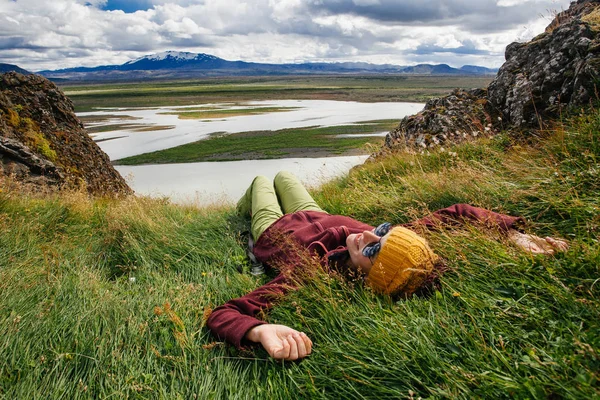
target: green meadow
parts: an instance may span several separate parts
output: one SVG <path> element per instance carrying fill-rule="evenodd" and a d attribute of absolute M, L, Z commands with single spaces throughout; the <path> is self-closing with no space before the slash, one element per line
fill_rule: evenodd
<path fill-rule="evenodd" d="M 216 103 L 223 102 L 233 103 L 251 101 L 287 99 L 318 99 L 368 102 L 391 101 L 424 102 L 430 98 L 444 95 L 456 87 L 470 88 L 475 87 L 486 87 L 493 77 L 435 76 L 401 76 L 397 75 L 381 76 L 328 75 L 324 76 L 243 77 L 219 78 L 206 78 L 195 80 L 172 80 L 160 82 L 101 83 L 97 84 L 59 83 L 62 89 L 73 101 L 77 112 L 91 111 L 96 108 L 109 107 L 140 107 L 175 106 Z"/>
<path fill-rule="evenodd" d="M 437 398 L 600 399 L 600 199 L 600 111 L 593 109 L 565 119 L 546 131 L 520 139 L 508 133 L 425 154 L 399 153 L 356 168 L 346 177 L 312 190 L 314 197 L 328 212 L 345 214 L 375 225 L 381 221 L 404 222 L 461 201 L 527 218 L 530 232 L 561 237 L 571 242 L 569 251 L 553 256 L 533 256 L 520 251 L 499 235 L 470 226 L 425 234 L 434 249 L 451 267 L 431 296 L 400 299 L 377 296 L 359 281 L 349 281 L 323 271 L 278 303 L 264 318 L 305 331 L 314 340 L 313 354 L 301 362 L 276 362 L 256 346 L 240 351 L 213 338 L 204 323 L 211 310 L 227 300 L 245 294 L 274 277 L 274 271 L 259 277 L 250 276 L 241 235 L 250 222 L 236 215 L 230 204 L 205 208 L 173 205 L 168 200 L 138 197 L 116 200 L 89 197 L 81 192 L 49 194 L 23 192 L 15 182 L 3 181 L 0 195 L 0 399 L 60 398 L 89 399 L 128 398 L 151 399 L 399 399 Z"/>
<path fill-rule="evenodd" d="M 179 119 L 211 119 L 224 118 L 236 116 L 252 115 L 256 115 L 269 113 L 290 111 L 297 108 L 293 107 L 254 107 L 252 108 L 219 109 L 217 110 L 201 110 L 187 111 L 171 112 L 163 113 L 169 115 L 177 115 Z"/>
<path fill-rule="evenodd" d="M 398 120 L 383 120 L 381 121 L 367 121 L 351 125 L 324 127 L 295 128 L 269 131 L 258 131 L 229 134 L 215 134 L 211 138 L 163 150 L 138 155 L 117 160 L 116 164 L 127 165 L 194 162 L 207 161 L 223 161 L 253 159 L 263 159 L 289 157 L 312 157 L 338 155 L 368 154 L 370 149 L 375 151 L 375 146 L 381 147 L 384 137 L 362 137 L 357 135 L 387 132 L 397 126 Z M 339 135 L 350 135 L 350 137 L 336 137 Z"/>

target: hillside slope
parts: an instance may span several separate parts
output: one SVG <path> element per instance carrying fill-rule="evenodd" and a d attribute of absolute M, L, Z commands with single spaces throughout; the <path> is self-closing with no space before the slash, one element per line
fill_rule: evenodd
<path fill-rule="evenodd" d="M 30 74 L 30 72 L 17 66 L 18 65 L 0 63 L 0 73 L 13 72 L 17 72 L 25 75 Z"/>
<path fill-rule="evenodd" d="M 95 200 L 80 191 L 46 196 L 24 193 L 4 179 L 0 193 L 0 392 L 5 398 L 105 398 L 319 398 L 594 398 L 600 396 L 600 283 L 600 197 L 600 112 L 596 108 L 546 132 L 534 146 L 504 134 L 432 153 L 393 155 L 352 171 L 349 177 L 329 184 L 314 192 L 317 201 L 329 212 L 346 214 L 373 224 L 386 220 L 397 224 L 457 202 L 468 202 L 498 211 L 526 216 L 531 231 L 566 238 L 571 246 L 569 252 L 550 257 L 526 255 L 497 236 L 474 228 L 426 233 L 427 238 L 452 269 L 441 278 L 441 286 L 430 297 L 396 301 L 375 295 L 358 282 L 348 282 L 335 275 L 322 274 L 286 298 L 265 318 L 306 331 L 315 343 L 313 354 L 301 363 L 276 363 L 255 347 L 242 352 L 215 340 L 203 325 L 210 310 L 228 299 L 246 293 L 269 279 L 249 275 L 240 234 L 249 224 L 235 216 L 231 207 L 204 209 L 171 205 L 166 201 L 132 197 L 124 200 Z"/>

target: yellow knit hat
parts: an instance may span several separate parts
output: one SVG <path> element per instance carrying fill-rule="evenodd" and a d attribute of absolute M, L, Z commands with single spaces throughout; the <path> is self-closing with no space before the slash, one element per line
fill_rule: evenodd
<path fill-rule="evenodd" d="M 394 295 L 400 294 L 409 295 L 415 292 L 424 281 L 432 270 L 437 257 L 430 248 L 426 240 L 410 230 L 402 227 L 395 227 L 390 233 L 380 251 L 367 277 L 366 281 L 376 292 L 385 294 Z"/>

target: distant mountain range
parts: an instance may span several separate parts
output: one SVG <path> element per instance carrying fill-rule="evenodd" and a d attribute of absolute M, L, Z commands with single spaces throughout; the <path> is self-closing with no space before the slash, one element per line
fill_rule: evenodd
<path fill-rule="evenodd" d="M 0 73 L 4 73 L 14 71 L 26 75 L 30 74 L 30 72 L 15 65 L 10 64 L 6 64 L 0 63 Z"/>
<path fill-rule="evenodd" d="M 94 67 L 82 67 L 54 70 L 45 70 L 38 73 L 50 79 L 59 80 L 132 80 L 166 78 L 184 78 L 208 76 L 258 76 L 281 75 L 324 74 L 386 74 L 451 75 L 496 75 L 497 69 L 466 65 L 458 69 L 444 64 L 421 64 L 413 66 L 403 66 L 388 64 L 373 64 L 361 62 L 316 63 L 273 64 L 238 61 L 229 61 L 208 54 L 168 51 L 146 56 L 118 65 L 109 65 Z"/>

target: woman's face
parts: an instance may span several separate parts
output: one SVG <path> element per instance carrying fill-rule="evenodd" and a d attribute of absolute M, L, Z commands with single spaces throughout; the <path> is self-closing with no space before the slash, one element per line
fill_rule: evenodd
<path fill-rule="evenodd" d="M 374 257 L 372 261 L 369 257 L 362 255 L 363 249 L 370 244 L 380 242 L 382 248 L 390 233 L 388 233 L 382 237 L 377 236 L 371 231 L 363 231 L 365 232 L 347 235 L 346 244 L 350 257 L 349 263 L 355 268 L 366 275 L 369 273 L 373 265 Z"/>

